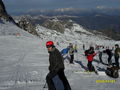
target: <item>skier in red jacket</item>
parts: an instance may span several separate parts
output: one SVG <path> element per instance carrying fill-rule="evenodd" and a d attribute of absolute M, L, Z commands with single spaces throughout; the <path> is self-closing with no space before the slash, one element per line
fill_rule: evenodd
<path fill-rule="evenodd" d="M 94 47 L 90 47 L 89 49 L 85 51 L 86 59 L 87 57 L 88 62 L 87 66 L 89 71 L 95 71 L 93 64 L 92 66 L 92 62 L 94 58 L 94 57 L 97 53 L 94 52 Z"/>

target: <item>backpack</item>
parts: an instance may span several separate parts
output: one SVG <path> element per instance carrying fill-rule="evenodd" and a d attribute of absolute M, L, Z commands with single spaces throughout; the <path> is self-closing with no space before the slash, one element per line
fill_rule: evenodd
<path fill-rule="evenodd" d="M 68 53 L 69 49 L 70 48 L 66 48 L 62 50 L 61 49 L 61 54 L 64 55 Z"/>

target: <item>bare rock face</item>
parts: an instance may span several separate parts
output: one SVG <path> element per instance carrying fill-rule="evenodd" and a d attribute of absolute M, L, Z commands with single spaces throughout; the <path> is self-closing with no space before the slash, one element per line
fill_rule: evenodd
<path fill-rule="evenodd" d="M 17 23 L 15 22 L 13 18 L 9 15 L 8 14 L 5 8 L 5 6 L 2 0 L 0 0 L 0 20 L 3 19 L 5 20 L 13 23 L 19 27 L 25 30 L 26 31 L 27 31 L 32 34 L 35 35 L 39 36 L 38 35 L 36 31 L 35 28 L 35 27 L 31 22 L 26 19 L 23 18 L 22 20 Z"/>
<path fill-rule="evenodd" d="M 64 21 L 56 19 L 52 19 L 54 20 L 47 20 L 41 25 L 52 30 L 56 30 L 57 32 L 64 33 L 65 29 L 65 28 L 69 28 L 70 29 L 73 25 L 73 23 L 68 21 Z"/>
<path fill-rule="evenodd" d="M 15 22 L 11 16 L 7 14 L 7 12 L 5 8 L 5 6 L 2 0 L 0 0 L 0 19 L 5 19 L 3 20 L 9 21 L 15 23 Z"/>
<path fill-rule="evenodd" d="M 18 22 L 19 27 L 32 34 L 35 35 L 39 36 L 36 30 L 36 27 L 34 23 L 32 23 L 32 20 L 26 17 L 21 17 Z"/>
<path fill-rule="evenodd" d="M 0 17 L 1 17 L 5 14 L 6 14 L 5 6 L 4 5 L 2 1 L 3 0 L 0 0 Z"/>

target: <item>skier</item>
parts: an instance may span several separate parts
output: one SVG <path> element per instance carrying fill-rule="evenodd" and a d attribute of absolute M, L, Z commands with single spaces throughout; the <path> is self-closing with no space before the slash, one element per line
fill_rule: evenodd
<path fill-rule="evenodd" d="M 75 44 L 74 49 L 75 53 L 79 52 L 78 51 L 77 48 L 77 44 Z"/>
<path fill-rule="evenodd" d="M 120 49 L 118 44 L 115 44 L 115 51 L 114 51 L 115 63 L 117 67 L 118 69 L 119 67 L 119 59 Z"/>
<path fill-rule="evenodd" d="M 64 86 L 64 90 L 71 90 L 71 88 L 69 84 L 67 79 L 66 78 L 66 77 L 64 73 L 64 67 L 63 58 L 61 54 L 57 48 L 55 48 L 53 41 L 50 41 L 46 42 L 46 48 L 48 49 L 49 57 L 49 62 L 50 64 L 49 68 L 49 72 L 47 76 L 46 77 L 46 81 L 48 85 L 48 90 L 56 90 L 55 86 L 52 79 L 57 75 L 58 75 L 58 76 L 62 82 Z"/>
<path fill-rule="evenodd" d="M 111 65 L 112 63 L 111 59 L 113 55 L 112 53 L 112 49 L 111 51 L 107 46 L 107 49 L 103 51 L 103 53 L 107 53 L 108 57 L 108 65 Z"/>
<path fill-rule="evenodd" d="M 83 44 L 83 50 L 85 50 L 85 44 Z"/>
<path fill-rule="evenodd" d="M 89 71 L 92 72 L 90 71 L 95 71 L 96 73 L 94 66 L 93 67 L 92 62 L 94 58 L 93 58 L 97 53 L 94 52 L 94 47 L 90 47 L 89 49 L 85 51 L 85 55 L 87 58 L 88 62 L 87 66 Z"/>
<path fill-rule="evenodd" d="M 101 45 L 99 48 L 99 59 L 101 63 L 103 63 L 102 59 L 103 47 Z"/>
<path fill-rule="evenodd" d="M 69 50 L 70 60 L 70 64 L 73 64 L 74 56 L 74 51 L 73 44 L 71 42 L 69 45 Z"/>

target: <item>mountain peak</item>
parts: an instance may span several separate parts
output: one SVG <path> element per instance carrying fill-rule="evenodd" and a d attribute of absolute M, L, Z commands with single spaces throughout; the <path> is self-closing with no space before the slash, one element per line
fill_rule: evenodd
<path fill-rule="evenodd" d="M 11 22 L 15 23 L 15 22 L 11 16 L 9 15 L 8 14 L 6 10 L 5 6 L 2 0 L 0 0 L 0 19 L 5 19 L 3 20 Z"/>

